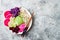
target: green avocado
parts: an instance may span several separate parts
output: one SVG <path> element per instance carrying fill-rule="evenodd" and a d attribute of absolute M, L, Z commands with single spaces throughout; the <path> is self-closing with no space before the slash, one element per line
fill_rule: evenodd
<path fill-rule="evenodd" d="M 23 23 L 23 19 L 19 16 L 18 15 L 15 19 L 15 23 L 17 26 Z"/>

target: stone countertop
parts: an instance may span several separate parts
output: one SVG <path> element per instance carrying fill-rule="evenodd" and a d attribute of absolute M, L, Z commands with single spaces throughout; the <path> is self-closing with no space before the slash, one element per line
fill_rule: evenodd
<path fill-rule="evenodd" d="M 60 0 L 0 0 L 0 40 L 60 40 Z M 14 7 L 21 7 L 19 6 L 25 7 L 27 9 L 32 13 L 34 10 L 34 16 L 33 20 L 34 18 L 33 24 L 31 29 L 26 36 L 22 37 L 19 35 L 14 34 L 9 30 L 8 29 L 8 28 L 4 26 L 3 22 L 4 16 L 3 15 L 4 11 L 8 10 Z"/>

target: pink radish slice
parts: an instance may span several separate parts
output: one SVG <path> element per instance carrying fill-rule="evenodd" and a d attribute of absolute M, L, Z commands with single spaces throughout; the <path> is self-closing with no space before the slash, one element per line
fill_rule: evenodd
<path fill-rule="evenodd" d="M 10 11 L 6 11 L 4 14 L 5 18 L 10 18 L 12 15 Z"/>
<path fill-rule="evenodd" d="M 10 19 L 5 19 L 4 21 L 4 25 L 7 26 L 8 26 L 8 21 L 9 23 Z"/>

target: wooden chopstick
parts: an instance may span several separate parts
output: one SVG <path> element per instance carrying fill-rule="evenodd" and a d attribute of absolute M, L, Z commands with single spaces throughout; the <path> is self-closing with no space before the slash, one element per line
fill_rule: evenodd
<path fill-rule="evenodd" d="M 20 36 L 24 36 L 26 33 L 29 26 L 31 20 L 34 14 L 34 11 L 31 15 L 31 17 L 30 17 L 25 29 L 24 30 L 22 35 Z"/>
<path fill-rule="evenodd" d="M 27 23 L 26 27 L 29 27 L 30 22 L 34 14 L 35 13 L 32 13 L 30 18 L 29 19 L 28 23 Z"/>

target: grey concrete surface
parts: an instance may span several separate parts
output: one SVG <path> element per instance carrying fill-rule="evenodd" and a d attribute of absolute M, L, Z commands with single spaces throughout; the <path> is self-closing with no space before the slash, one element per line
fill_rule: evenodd
<path fill-rule="evenodd" d="M 60 40 L 60 0 L 0 0 L 0 40 Z M 19 35 L 13 34 L 8 28 L 4 26 L 3 22 L 4 18 L 3 13 L 4 15 L 4 11 L 8 10 L 14 7 L 20 7 L 20 6 L 24 7 L 30 11 L 32 13 L 33 10 L 34 12 L 34 19 L 33 24 L 31 29 L 26 36 L 22 37 Z"/>

